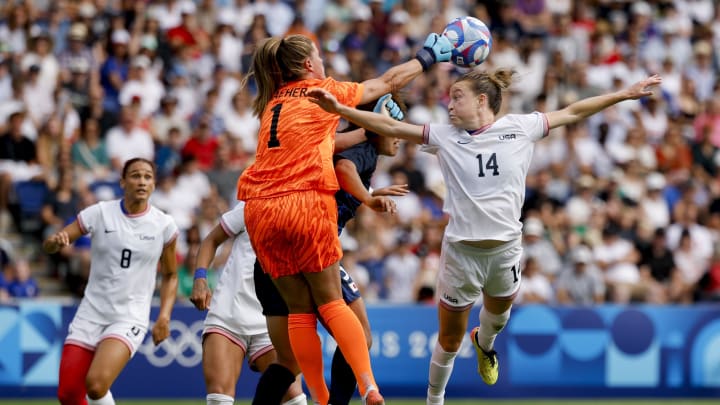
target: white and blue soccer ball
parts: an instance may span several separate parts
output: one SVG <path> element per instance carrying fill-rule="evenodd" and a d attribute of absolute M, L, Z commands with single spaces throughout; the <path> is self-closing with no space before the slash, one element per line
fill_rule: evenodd
<path fill-rule="evenodd" d="M 492 37 L 489 29 L 482 21 L 474 17 L 467 16 L 455 18 L 447 24 L 442 34 L 448 38 L 453 47 L 451 61 L 454 64 L 461 67 L 474 67 L 483 63 L 490 53 L 492 45 Z"/>

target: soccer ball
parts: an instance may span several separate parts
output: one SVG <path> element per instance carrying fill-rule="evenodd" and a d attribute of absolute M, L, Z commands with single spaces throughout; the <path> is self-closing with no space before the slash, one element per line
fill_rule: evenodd
<path fill-rule="evenodd" d="M 447 24 L 442 34 L 448 38 L 453 47 L 451 61 L 454 64 L 461 67 L 474 67 L 483 63 L 490 53 L 492 45 L 492 37 L 488 28 L 481 20 L 468 16 L 456 18 Z"/>

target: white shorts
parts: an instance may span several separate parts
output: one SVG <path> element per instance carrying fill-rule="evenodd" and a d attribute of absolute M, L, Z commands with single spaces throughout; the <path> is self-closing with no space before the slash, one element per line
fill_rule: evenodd
<path fill-rule="evenodd" d="M 255 335 L 240 335 L 220 325 L 206 324 L 203 333 L 203 340 L 209 333 L 216 333 L 221 335 L 240 347 L 244 352 L 249 365 L 253 370 L 257 370 L 254 363 L 257 359 L 266 353 L 274 349 L 268 333 L 267 332 Z"/>
<path fill-rule="evenodd" d="M 510 297 L 518 291 L 521 281 L 520 263 L 523 250 L 520 239 L 509 242 L 499 247 L 490 249 L 484 249 L 466 245 L 459 242 L 448 242 L 445 238 L 442 243 L 441 256 L 441 265 L 437 283 L 437 293 L 441 303 L 452 308 L 463 309 L 473 305 L 483 293 L 493 297 Z"/>
<path fill-rule="evenodd" d="M 74 344 L 92 350 L 94 350 L 101 341 L 110 338 L 117 339 L 124 343 L 130 351 L 131 358 L 135 354 L 142 343 L 147 332 L 147 327 L 129 322 L 118 322 L 107 324 L 100 324 L 83 318 L 75 317 L 69 326 L 68 334 L 65 340 L 65 344 Z"/>

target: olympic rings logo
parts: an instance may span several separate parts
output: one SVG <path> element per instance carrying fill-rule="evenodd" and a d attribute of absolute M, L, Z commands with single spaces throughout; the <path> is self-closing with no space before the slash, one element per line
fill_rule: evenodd
<path fill-rule="evenodd" d="M 188 327 L 185 323 L 175 320 L 171 320 L 169 324 L 170 336 L 157 346 L 154 346 L 150 333 L 138 350 L 138 352 L 143 354 L 149 363 L 156 367 L 167 367 L 175 361 L 182 367 L 191 368 L 200 364 L 202 360 L 202 333 L 204 325 L 202 320 L 195 321 Z"/>

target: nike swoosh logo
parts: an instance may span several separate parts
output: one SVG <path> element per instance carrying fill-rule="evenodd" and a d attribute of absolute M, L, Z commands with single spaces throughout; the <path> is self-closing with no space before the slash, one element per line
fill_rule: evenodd
<path fill-rule="evenodd" d="M 460 144 L 468 144 L 472 142 L 472 140 L 462 141 L 463 140 L 458 140 L 457 143 Z"/>
<path fill-rule="evenodd" d="M 115 230 L 109 230 L 105 229 L 105 233 L 109 233 L 116 232 Z"/>

